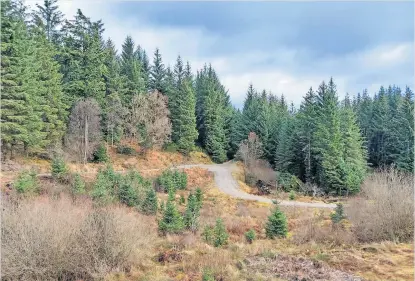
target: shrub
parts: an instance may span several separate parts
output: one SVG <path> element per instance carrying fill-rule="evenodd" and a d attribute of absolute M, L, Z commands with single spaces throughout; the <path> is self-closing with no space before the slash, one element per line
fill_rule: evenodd
<path fill-rule="evenodd" d="M 268 218 L 265 229 L 266 231 L 266 236 L 271 239 L 273 239 L 276 237 L 286 237 L 287 233 L 287 220 L 285 215 L 277 206 L 273 212 Z"/>
<path fill-rule="evenodd" d="M 214 275 L 212 270 L 210 269 L 204 269 L 202 275 L 202 281 L 215 281 Z"/>
<path fill-rule="evenodd" d="M 18 206 L 3 202 L 3 210 L 1 214 L 2 226 L 1 248 L 2 252 L 2 280 L 41 280 L 45 281 L 60 280 L 102 280 L 112 271 L 124 270 L 136 264 L 134 262 L 144 258 L 143 253 L 152 247 L 151 242 L 154 241 L 153 232 L 146 218 L 129 213 L 123 208 L 92 209 L 89 204 L 76 204 L 62 196 L 60 200 L 52 200 L 48 198 L 25 200 L 20 201 Z"/>
<path fill-rule="evenodd" d="M 196 196 L 191 193 L 188 198 L 186 210 L 184 216 L 184 223 L 186 228 L 194 232 L 198 229 L 198 221 L 200 214 L 200 205 L 198 204 Z"/>
<path fill-rule="evenodd" d="M 100 144 L 97 148 L 93 155 L 93 161 L 96 162 L 106 162 L 109 160 L 109 156 L 108 155 L 106 146 L 104 144 Z"/>
<path fill-rule="evenodd" d="M 295 196 L 296 198 L 294 190 L 291 190 L 289 194 L 289 200 L 295 200 Z"/>
<path fill-rule="evenodd" d="M 414 180 L 412 174 L 401 173 L 393 169 L 379 171 L 369 176 L 363 183 L 361 194 L 364 197 L 356 197 L 349 201 L 346 210 L 348 218 L 352 223 L 354 233 L 361 242 L 372 242 L 388 240 L 393 241 L 409 241 L 413 239 L 414 231 L 414 218 L 413 214 L 414 210 Z"/>
<path fill-rule="evenodd" d="M 180 205 L 184 205 L 185 203 L 185 197 L 182 195 L 180 195 L 179 203 Z"/>
<path fill-rule="evenodd" d="M 122 178 L 120 174 L 116 174 L 111 166 L 107 166 L 104 170 L 99 170 L 91 192 L 91 197 L 99 203 L 104 204 L 110 203 L 110 202 L 114 201 L 118 193 L 118 186 L 120 185 Z"/>
<path fill-rule="evenodd" d="M 117 145 L 116 151 L 118 154 L 131 155 L 135 155 L 136 153 L 136 151 L 131 147 L 124 145 L 119 145 L 118 147 Z"/>
<path fill-rule="evenodd" d="M 246 241 L 251 244 L 256 238 L 256 234 L 254 230 L 253 229 L 249 229 L 251 230 L 248 230 L 245 234 Z"/>
<path fill-rule="evenodd" d="M 166 170 L 158 177 L 157 182 L 157 184 L 163 188 L 165 192 L 169 192 L 170 190 L 185 189 L 187 185 L 187 175 L 185 172 L 181 172 L 177 170 L 171 171 L 173 170 Z"/>
<path fill-rule="evenodd" d="M 214 245 L 215 247 L 219 247 L 224 245 L 227 244 L 229 235 L 228 234 L 222 220 L 220 218 L 216 220 L 216 223 L 213 231 L 214 237 Z"/>
<path fill-rule="evenodd" d="M 177 209 L 175 204 L 174 203 L 174 194 L 173 190 L 169 190 L 169 196 L 163 215 L 162 219 L 159 222 L 159 231 L 163 236 L 167 233 L 181 233 L 184 227 L 183 219 L 181 215 Z"/>
<path fill-rule="evenodd" d="M 130 182 L 124 180 L 121 184 L 118 191 L 118 198 L 120 202 L 125 204 L 130 207 L 137 206 L 139 205 L 139 198 L 137 192 L 134 188 Z"/>
<path fill-rule="evenodd" d="M 52 161 L 51 165 L 52 177 L 56 179 L 61 180 L 64 178 L 68 171 L 68 169 L 63 159 L 59 157 L 55 157 Z"/>
<path fill-rule="evenodd" d="M 278 185 L 282 187 L 284 191 L 285 191 L 287 192 L 292 190 L 297 191 L 301 189 L 302 183 L 300 179 L 299 179 L 295 176 L 289 173 L 279 173 L 277 177 L 277 181 Z"/>
<path fill-rule="evenodd" d="M 164 149 L 167 153 L 168 152 L 174 153 L 178 151 L 179 149 L 177 145 L 178 144 L 172 143 L 167 143 L 169 144 L 165 144 Z"/>
<path fill-rule="evenodd" d="M 212 226 L 208 225 L 207 224 L 204 228 L 203 233 L 202 231 L 202 236 L 206 243 L 211 244 L 213 243 L 214 229 Z"/>
<path fill-rule="evenodd" d="M 33 193 L 37 192 L 38 188 L 37 178 L 36 177 L 36 173 L 33 171 L 22 171 L 18 176 L 14 183 L 14 185 L 18 193 Z"/>
<path fill-rule="evenodd" d="M 155 190 L 151 187 L 152 188 L 148 188 L 146 192 L 146 196 L 142 204 L 141 209 L 144 213 L 149 215 L 153 215 L 157 213 L 157 209 L 158 205 L 157 196 Z"/>
<path fill-rule="evenodd" d="M 202 205 L 203 201 L 203 195 L 202 191 L 199 187 L 197 188 L 196 189 L 195 195 L 196 199 L 196 200 L 200 206 Z"/>
<path fill-rule="evenodd" d="M 85 191 L 85 183 L 82 179 L 80 175 L 77 172 L 74 176 L 73 183 L 72 181 L 71 187 L 71 191 L 73 195 L 83 194 Z"/>
<path fill-rule="evenodd" d="M 344 213 L 344 209 L 342 204 L 340 203 L 336 205 L 335 212 L 330 215 L 331 219 L 334 224 L 338 224 L 339 223 L 344 219 L 346 218 L 345 214 Z"/>

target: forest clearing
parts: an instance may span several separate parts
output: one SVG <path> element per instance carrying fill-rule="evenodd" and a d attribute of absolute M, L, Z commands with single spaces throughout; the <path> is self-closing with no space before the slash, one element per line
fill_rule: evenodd
<path fill-rule="evenodd" d="M 324 4 L 333 11 L 350 10 L 363 11 L 357 3 L 236 3 L 238 8 L 263 9 L 260 13 L 240 13 L 243 17 L 234 17 L 226 3 L 169 3 L 113 1 L 91 5 L 82 1 L 34 0 L 1 0 L 1 186 L 1 281 L 40 281 L 307 281 L 414 280 L 414 102 L 413 85 L 406 73 L 408 59 L 406 43 L 394 48 L 375 45 L 373 55 L 367 45 L 361 53 L 354 50 L 340 57 L 340 36 L 352 36 L 352 44 L 362 43 L 357 33 L 372 34 L 380 28 L 365 29 L 355 27 L 350 34 L 341 29 L 353 26 L 350 22 L 340 27 L 345 18 L 338 17 L 340 32 L 325 29 L 324 39 L 306 37 L 310 31 L 318 32 L 334 24 L 321 9 L 306 12 Z M 291 30 L 293 35 L 270 44 L 264 39 L 288 34 L 273 29 L 266 34 L 249 31 L 251 26 L 287 17 L 287 22 L 269 23 L 273 28 L 284 26 L 284 31 L 301 24 L 308 32 L 301 34 L 301 27 Z M 146 26 L 145 22 L 172 21 L 160 29 Z M 234 37 L 247 31 L 246 38 L 258 34 L 259 40 L 244 40 Z M 294 48 L 288 43 L 297 38 L 309 38 Z M 383 16 L 379 25 L 392 18 L 398 22 L 406 17 Z M 123 19 L 132 17 L 144 22 L 127 24 Z M 404 14 L 406 3 L 399 3 L 395 8 Z M 310 24 L 301 22 L 312 14 L 317 15 Z M 390 25 L 389 36 L 398 34 Z M 204 11 L 211 11 L 211 18 L 204 17 Z M 232 53 L 238 48 L 247 48 L 241 53 Z M 282 13 L 286 6 L 299 5 Z M 279 10 L 279 16 L 267 14 Z M 272 50 L 258 51 L 258 46 Z M 184 32 L 179 25 L 188 25 Z M 186 9 L 198 11 L 194 15 Z"/>

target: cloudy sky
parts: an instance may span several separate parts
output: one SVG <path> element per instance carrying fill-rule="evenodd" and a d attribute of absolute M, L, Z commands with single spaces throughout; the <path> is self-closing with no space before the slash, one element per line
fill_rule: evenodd
<path fill-rule="evenodd" d="M 156 47 L 160 48 L 165 64 L 173 65 L 176 57 L 180 54 L 184 60 L 189 60 L 194 70 L 202 67 L 204 63 L 211 63 L 217 71 L 222 82 L 229 90 L 233 102 L 237 107 L 242 104 L 249 83 L 259 90 L 265 89 L 276 94 L 283 94 L 297 105 L 310 86 L 316 88 L 322 80 L 328 80 L 332 75 L 338 87 L 339 96 L 343 96 L 348 91 L 352 96 L 366 87 L 372 95 L 382 85 L 395 84 L 402 87 L 406 85 L 414 88 L 414 2 L 408 2 L 160 2 L 77 0 L 60 0 L 59 5 L 66 18 L 72 18 L 78 8 L 93 20 L 102 19 L 105 24 L 105 36 L 113 39 L 119 49 L 126 36 L 131 35 L 137 44 L 142 45 L 151 57 Z M 35 0 L 26 0 L 27 4 L 34 6 Z"/>

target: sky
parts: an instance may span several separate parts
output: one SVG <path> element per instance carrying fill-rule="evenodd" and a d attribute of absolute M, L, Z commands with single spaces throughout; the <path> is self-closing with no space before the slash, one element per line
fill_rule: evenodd
<path fill-rule="evenodd" d="M 228 2 L 163 2 L 159 1 L 147 2 L 133 1 L 61 0 L 57 2 L 67 19 L 72 19 L 78 8 L 93 21 L 101 19 L 105 25 L 104 37 L 111 37 L 120 52 L 125 36 L 129 35 L 146 50 L 151 60 L 156 46 L 160 49 L 165 64 L 173 66 L 178 55 L 190 63 L 194 72 L 206 63 L 211 63 L 222 82 L 228 90 L 234 105 L 241 108 L 248 87 L 251 82 L 258 91 L 266 90 L 278 95 L 284 94 L 287 100 L 298 105 L 310 87 L 317 88 L 320 83 L 334 77 L 340 99 L 348 92 L 352 96 L 366 88 L 372 96 L 383 85 L 394 84 L 403 88 L 407 85 L 414 89 L 414 2 Z M 27 4 L 33 7 L 40 0 L 26 0 Z"/>

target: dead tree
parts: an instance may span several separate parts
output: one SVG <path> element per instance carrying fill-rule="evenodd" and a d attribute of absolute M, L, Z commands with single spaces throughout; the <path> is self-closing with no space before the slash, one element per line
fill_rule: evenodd
<path fill-rule="evenodd" d="M 101 137 L 100 119 L 101 109 L 95 99 L 91 98 L 86 98 L 88 99 L 81 100 L 76 103 L 71 112 L 69 119 L 68 133 L 66 137 L 67 148 L 71 155 L 76 156 L 78 161 L 85 163 L 90 159 Z"/>

